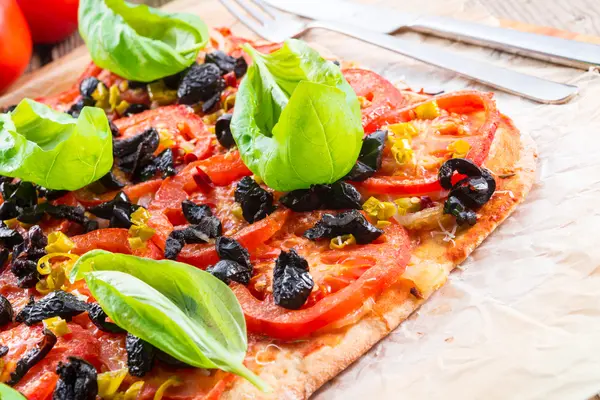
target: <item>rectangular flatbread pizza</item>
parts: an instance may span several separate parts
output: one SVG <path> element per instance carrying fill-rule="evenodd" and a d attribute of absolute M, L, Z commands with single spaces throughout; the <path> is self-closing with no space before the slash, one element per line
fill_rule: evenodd
<path fill-rule="evenodd" d="M 438 94 L 401 90 L 378 73 L 338 60 L 328 60 L 304 42 L 264 43 L 236 37 L 227 29 L 208 31 L 199 18 L 134 6 L 103 8 L 83 0 L 80 7 L 80 28 L 94 61 L 68 91 L 6 107 L 0 117 L 0 194 L 0 398 L 49 399 L 305 399 L 385 337 L 445 283 L 450 273 L 524 200 L 534 181 L 536 151 L 532 140 L 497 109 L 493 94 L 469 90 Z M 162 30 L 146 27 L 139 21 L 151 21 Z"/>

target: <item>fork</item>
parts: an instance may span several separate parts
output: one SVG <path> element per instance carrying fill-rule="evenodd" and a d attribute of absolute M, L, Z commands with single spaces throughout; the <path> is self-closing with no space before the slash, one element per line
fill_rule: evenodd
<path fill-rule="evenodd" d="M 305 22 L 291 18 L 268 6 L 261 0 L 219 0 L 238 20 L 264 39 L 274 42 L 281 42 L 288 38 L 298 38 L 313 29 L 324 29 L 344 34 L 406 56 L 453 72 L 497 89 L 541 103 L 550 104 L 559 104 L 567 102 L 578 93 L 578 87 L 548 80 L 493 65 L 489 63 L 473 59 L 426 44 L 418 43 L 344 24 L 321 21 Z"/>

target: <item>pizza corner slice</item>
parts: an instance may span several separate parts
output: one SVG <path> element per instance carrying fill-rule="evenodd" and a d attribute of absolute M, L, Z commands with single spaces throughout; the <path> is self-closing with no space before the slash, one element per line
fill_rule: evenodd
<path fill-rule="evenodd" d="M 0 380 L 30 399 L 250 399 L 305 399 L 385 337 L 446 282 L 449 274 L 524 200 L 534 181 L 536 151 L 532 140 L 498 110 L 492 94 L 469 90 L 433 95 L 400 89 L 373 71 L 324 60 L 299 40 L 276 44 L 248 41 L 217 29 L 194 63 L 176 74 L 147 82 L 126 79 L 92 63 L 70 91 L 20 104 L 0 121 L 0 135 L 36 141 L 41 155 L 34 162 L 25 151 L 13 153 L 30 167 L 1 178 L 0 275 Z M 87 155 L 86 123 L 109 135 L 104 141 L 112 146 L 112 163 L 105 174 L 73 190 L 64 189 L 91 165 L 96 173 L 106 154 Z M 32 115 L 57 137 L 47 141 L 35 137 Z M 42 174 L 35 169 L 60 145 L 57 164 Z M 104 110 L 108 120 L 98 122 L 90 108 Z M 70 157 L 65 137 L 79 155 Z M 63 161 L 69 165 L 68 172 L 58 173 Z M 0 169 L 9 163 L 0 153 Z"/>

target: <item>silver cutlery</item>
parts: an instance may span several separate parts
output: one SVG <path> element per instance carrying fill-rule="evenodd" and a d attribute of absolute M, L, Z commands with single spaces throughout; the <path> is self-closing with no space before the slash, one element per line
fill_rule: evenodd
<path fill-rule="evenodd" d="M 279 42 L 291 37 L 300 37 L 310 30 L 320 28 L 338 32 L 418 60 L 459 74 L 498 89 L 521 96 L 540 103 L 560 104 L 566 102 L 576 95 L 579 90 L 576 86 L 555 82 L 495 66 L 491 64 L 459 55 L 434 46 L 398 38 L 346 24 L 321 21 L 304 22 L 288 17 L 268 6 L 261 0 L 219 0 L 227 9 L 243 23 L 260 36 L 270 41 Z"/>
<path fill-rule="evenodd" d="M 264 0 L 269 4 L 288 12 L 317 20 L 341 22 L 383 33 L 391 34 L 401 30 L 411 30 L 435 35 L 443 38 L 458 40 L 556 63 L 585 69 L 600 65 L 600 45 L 559 38 L 469 22 L 445 17 L 407 13 L 380 7 L 341 0 Z"/>

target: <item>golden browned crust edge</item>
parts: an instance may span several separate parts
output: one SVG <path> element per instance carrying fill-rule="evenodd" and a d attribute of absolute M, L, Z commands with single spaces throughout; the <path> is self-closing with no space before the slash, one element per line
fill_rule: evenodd
<path fill-rule="evenodd" d="M 279 345 L 281 349 L 271 363 L 263 367 L 259 375 L 273 387 L 274 391 L 267 394 L 261 393 L 245 380 L 237 379 L 229 390 L 223 395 L 223 399 L 306 399 L 321 386 L 341 372 L 399 325 L 442 285 L 432 281 L 418 286 L 424 299 L 407 296 L 399 297 L 400 291 L 406 292 L 406 285 L 391 287 L 377 300 L 376 312 L 371 313 L 346 330 L 337 334 L 337 340 L 332 340 L 333 345 L 325 345 L 305 356 L 303 344 Z M 494 167 L 509 167 L 515 169 L 516 175 L 501 182 L 500 191 L 511 191 L 495 196 L 479 213 L 479 221 L 477 225 L 457 235 L 454 246 L 450 247 L 433 238 L 423 241 L 414 252 L 428 257 L 411 260 L 410 268 L 427 269 L 434 265 L 445 279 L 453 269 L 463 261 L 479 244 L 523 202 L 534 181 L 537 155 L 534 142 L 528 134 L 519 133 L 509 119 L 505 118 L 492 147 L 486 166 L 495 172 Z M 503 162 L 503 151 L 510 152 L 510 147 L 519 149 L 516 161 L 508 165 Z M 317 337 L 309 340 L 304 346 L 323 338 Z M 265 341 L 257 345 L 263 348 L 271 342 Z"/>

